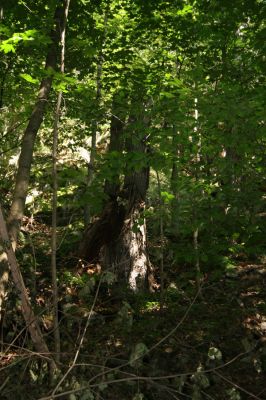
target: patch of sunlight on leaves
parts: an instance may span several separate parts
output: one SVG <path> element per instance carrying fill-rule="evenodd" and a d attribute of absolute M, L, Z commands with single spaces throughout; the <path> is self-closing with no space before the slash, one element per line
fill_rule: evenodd
<path fill-rule="evenodd" d="M 143 311 L 148 311 L 159 310 L 160 308 L 160 302 L 158 301 L 147 301 L 144 306 Z"/>
<path fill-rule="evenodd" d="M 18 75 L 25 80 L 30 83 L 37 84 L 39 81 L 28 74 L 24 73 L 22 73 Z"/>
<path fill-rule="evenodd" d="M 3 42 L 0 46 L 0 51 L 2 51 L 6 54 L 11 52 L 14 53 L 15 53 L 15 48 L 12 44 L 6 43 Z"/>
<path fill-rule="evenodd" d="M 45 44 L 49 42 L 49 39 L 47 38 L 39 32 L 37 30 L 33 29 L 34 30 L 28 30 L 24 32 L 15 33 L 9 38 L 3 41 L 2 42 L 0 46 L 0 51 L 2 51 L 6 54 L 11 52 L 15 53 L 16 49 L 16 45 L 21 42 L 27 42 L 35 40 L 39 41 L 41 43 Z"/>
<path fill-rule="evenodd" d="M 65 271 L 63 275 L 63 280 L 66 284 L 73 285 L 79 285 L 83 286 L 85 284 L 83 276 L 76 276 L 72 273 L 68 271 Z"/>
<path fill-rule="evenodd" d="M 172 194 L 166 191 L 162 191 L 161 194 L 161 196 L 164 202 L 168 204 L 169 203 L 173 200 L 174 200 L 175 196 Z"/>
<path fill-rule="evenodd" d="M 184 16 L 188 14 L 191 14 L 193 11 L 193 6 L 189 5 L 185 5 L 182 9 L 177 11 L 177 15 Z"/>
<path fill-rule="evenodd" d="M 208 358 L 211 360 L 218 360 L 218 361 L 222 360 L 222 353 L 219 349 L 214 347 L 210 347 L 208 351 Z"/>
<path fill-rule="evenodd" d="M 237 269 L 236 265 L 235 265 L 231 262 L 230 258 L 226 257 L 223 257 L 222 262 L 222 264 L 224 268 L 226 276 L 231 277 L 236 277 L 237 275 Z"/>

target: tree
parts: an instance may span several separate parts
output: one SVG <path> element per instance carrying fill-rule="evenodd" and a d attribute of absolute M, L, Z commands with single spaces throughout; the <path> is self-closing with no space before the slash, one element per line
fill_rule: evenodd
<path fill-rule="evenodd" d="M 64 10 L 66 6 L 65 1 L 56 8 L 54 16 L 55 30 L 52 28 L 51 37 L 51 41 L 46 58 L 45 69 L 47 76 L 44 77 L 40 85 L 38 96 L 33 110 L 27 126 L 24 133 L 19 160 L 15 186 L 11 207 L 7 222 L 9 234 L 12 241 L 12 246 L 15 251 L 17 238 L 24 213 L 25 204 L 29 183 L 31 166 L 35 139 L 43 119 L 46 103 L 51 89 L 52 81 L 52 73 L 56 70 L 57 60 L 57 48 L 60 38 L 60 27 L 64 25 L 64 21 L 65 15 Z M 0 282 L 0 308 L 1 310 L 3 300 L 6 295 L 6 285 L 8 281 L 8 272 L 7 257 L 4 252 L 0 260 L 1 271 Z"/>
<path fill-rule="evenodd" d="M 119 115 L 119 95 L 115 96 L 112 113 L 110 142 L 109 151 L 109 161 L 114 163 L 116 159 L 123 157 L 123 152 L 125 148 L 126 156 L 123 187 L 120 188 L 120 172 L 114 164 L 115 173 L 108 178 L 105 185 L 105 192 L 108 200 L 101 216 L 96 222 L 88 227 L 80 248 L 80 256 L 91 262 L 99 260 L 101 249 L 103 253 L 103 263 L 107 269 L 112 269 L 115 273 L 119 282 L 129 285 L 131 289 L 136 290 L 147 286 L 147 280 L 150 266 L 148 257 L 145 216 L 144 211 L 149 179 L 149 166 L 146 158 L 147 146 L 145 135 L 144 109 L 145 105 L 141 103 L 136 103 L 136 97 L 139 101 L 141 93 L 137 91 L 132 93 L 131 106 L 127 123 L 122 120 L 123 116 Z"/>

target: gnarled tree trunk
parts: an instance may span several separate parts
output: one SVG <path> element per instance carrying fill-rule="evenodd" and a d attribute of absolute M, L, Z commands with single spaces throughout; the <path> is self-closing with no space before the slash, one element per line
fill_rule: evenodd
<path fill-rule="evenodd" d="M 112 270 L 117 276 L 119 282 L 128 284 L 133 291 L 144 289 L 148 285 L 149 260 L 147 248 L 146 222 L 143 213 L 145 209 L 145 198 L 148 181 L 146 177 L 147 173 L 144 170 L 131 176 L 131 181 L 123 201 L 124 202 L 123 209 L 123 220 L 117 219 L 116 224 L 119 223 L 119 234 L 110 238 L 110 240 L 104 244 L 103 251 L 103 263 L 104 267 Z M 145 185 L 142 192 L 139 191 L 138 185 L 140 181 Z M 120 210 L 120 215 L 122 214 Z"/>
<path fill-rule="evenodd" d="M 105 185 L 105 191 L 109 198 L 102 213 L 94 223 L 88 226 L 81 244 L 79 253 L 80 257 L 90 262 L 95 262 L 101 260 L 104 268 L 112 270 L 117 276 L 119 283 L 126 284 L 134 291 L 148 287 L 148 278 L 150 266 L 147 248 L 147 244 L 146 225 L 144 215 L 146 194 L 149 180 L 149 169 L 147 163 L 147 167 L 139 168 L 138 164 L 126 172 L 122 189 L 120 189 L 119 180 L 119 176 L 114 177 L 112 181 L 107 181 Z M 109 151 L 120 151 L 124 148 L 129 153 L 141 154 L 145 159 L 146 145 L 142 135 L 131 129 L 130 135 L 125 139 L 123 129 L 123 124 L 117 116 L 118 113 L 113 112 L 114 116 L 111 122 L 111 133 Z M 134 120 L 132 117 L 128 125 L 134 127 Z"/>

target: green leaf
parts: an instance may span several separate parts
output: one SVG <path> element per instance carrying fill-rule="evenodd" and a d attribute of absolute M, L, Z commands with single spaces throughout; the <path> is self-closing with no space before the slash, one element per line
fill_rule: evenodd
<path fill-rule="evenodd" d="M 5 40 L 0 46 L 0 51 L 2 51 L 6 54 L 11 52 L 14 53 L 15 53 L 15 49 L 14 45 L 11 44 L 6 42 Z"/>
<path fill-rule="evenodd" d="M 213 347 L 210 347 L 208 351 L 208 356 L 210 360 L 220 360 L 218 361 L 222 360 L 222 355 L 221 351 L 217 348 Z"/>
<path fill-rule="evenodd" d="M 139 367 L 142 363 L 142 359 L 145 354 L 147 354 L 148 350 L 147 346 L 143 343 L 141 342 L 136 344 L 131 353 L 129 363 L 131 367 Z"/>
<path fill-rule="evenodd" d="M 172 194 L 166 191 L 162 191 L 161 194 L 162 199 L 163 197 L 164 202 L 168 203 L 176 198 L 175 197 L 173 194 Z"/>
<path fill-rule="evenodd" d="M 191 5 L 185 5 L 183 9 L 182 10 L 178 10 L 177 13 L 177 15 L 183 16 L 189 14 L 191 14 L 193 11 L 193 6 Z"/>
<path fill-rule="evenodd" d="M 35 84 L 38 83 L 38 80 L 29 75 L 30 74 L 22 73 L 24 74 L 20 74 L 20 77 L 27 81 L 27 82 Z"/>

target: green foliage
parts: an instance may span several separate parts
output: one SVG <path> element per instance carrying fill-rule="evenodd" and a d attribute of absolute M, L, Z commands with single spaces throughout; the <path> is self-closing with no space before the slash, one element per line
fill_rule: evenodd
<path fill-rule="evenodd" d="M 10 53 L 15 53 L 16 51 L 17 46 L 22 43 L 25 45 L 29 42 L 36 42 L 42 44 L 48 44 L 50 41 L 45 35 L 35 29 L 31 29 L 23 32 L 15 33 L 9 38 L 5 40 L 2 41 L 0 45 L 0 51 L 4 52 L 6 54 L 12 52 Z M 2 32 L 7 33 L 8 29 L 3 27 Z"/>
<path fill-rule="evenodd" d="M 194 293 L 197 279 L 203 286 L 203 302 L 191 309 L 193 316 L 185 330 L 173 335 L 171 345 L 162 341 L 161 358 L 168 362 L 165 372 L 157 366 L 158 374 L 184 372 L 174 383 L 178 391 L 195 399 L 205 398 L 205 391 L 213 398 L 212 386 L 218 385 L 226 399 L 241 399 L 239 392 L 205 373 L 203 365 L 218 365 L 234 353 L 234 337 L 231 310 L 243 319 L 233 323 L 240 325 L 254 308 L 254 324 L 258 321 L 257 312 L 261 313 L 261 324 L 265 313 L 264 299 L 233 311 L 234 304 L 246 301 L 258 291 L 255 284 L 242 300 L 238 270 L 250 259 L 262 260 L 265 253 L 265 34 L 265 6 L 262 1 L 144 1 L 118 0 L 94 2 L 83 0 L 71 3 L 67 32 L 65 74 L 53 70 L 43 71 L 56 1 L 9 1 L 3 5 L 3 17 L 0 26 L 0 198 L 7 215 L 12 197 L 23 132 L 32 110 L 39 81 L 48 76 L 53 76 L 53 87 L 42 126 L 36 140 L 26 209 L 28 220 L 22 221 L 23 231 L 19 236 L 18 259 L 28 287 L 40 292 L 50 308 L 50 239 L 52 183 L 51 170 L 52 132 L 57 91 L 63 91 L 63 105 L 60 118 L 58 153 L 58 253 L 60 294 L 63 308 L 62 332 L 64 357 L 61 362 L 66 365 L 76 348 L 100 279 L 106 288 L 96 311 L 104 314 L 101 330 L 88 329 L 83 348 L 86 373 L 78 369 L 60 390 L 78 389 L 91 378 L 120 358 L 129 361 L 129 374 L 135 368 L 148 377 L 153 363 L 146 365 L 145 355 L 152 344 L 168 334 L 174 321 L 181 320 Z M 159 293 L 162 277 L 158 267 L 163 265 L 165 285 L 163 311 L 158 315 L 161 304 L 158 293 L 138 296 L 124 293 L 114 306 L 110 297 L 118 275 L 108 271 L 100 277 L 96 274 L 77 274 L 77 249 L 84 227 L 83 213 L 88 207 L 92 223 L 96 220 L 108 198 L 105 189 L 105 182 L 118 187 L 118 200 L 124 204 L 122 185 L 125 176 L 137 174 L 144 168 L 150 168 L 150 181 L 146 207 L 132 226 L 133 232 L 138 233 L 147 225 L 149 253 Z M 47 371 L 40 369 L 35 361 L 26 368 L 30 389 L 19 394 L 20 398 L 39 398 L 47 388 Z M 7 312 L 8 340 L 13 341 L 23 326 L 17 311 L 22 307 L 12 292 Z M 151 395 L 139 381 L 124 392 L 123 383 L 115 384 L 113 398 L 143 399 Z M 116 150 L 108 151 L 111 123 L 114 116 L 122 125 L 121 142 Z M 257 375 L 265 371 L 265 355 L 262 351 L 247 361 Z M 84 400 L 100 398 L 102 394 L 87 389 L 71 397 Z M 108 374 L 103 374 L 98 391 L 110 390 Z M 8 391 L 3 386 L 3 398 L 18 398 L 8 383 Z M 152 390 L 159 390 L 158 399 L 167 399 L 172 395 L 155 385 Z M 245 351 L 252 351 L 253 342 L 249 339 L 241 344 Z M 93 138 L 96 134 L 94 165 L 90 165 Z M 20 376 L 20 360 L 10 373 L 16 372 L 13 381 Z M 168 360 L 165 350 L 172 346 L 174 356 Z M 118 375 L 109 379 L 126 379 L 126 375 Z M 49 331 L 46 336 L 54 349 Z M 220 310 L 226 300 L 226 311 Z M 171 315 L 164 320 L 164 312 Z M 205 296 L 205 285 L 210 292 Z M 237 347 L 238 355 L 244 350 Z M 172 365 L 179 367 L 170 372 Z"/>

